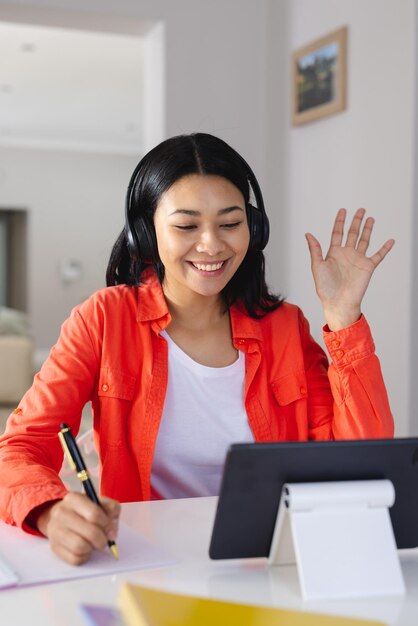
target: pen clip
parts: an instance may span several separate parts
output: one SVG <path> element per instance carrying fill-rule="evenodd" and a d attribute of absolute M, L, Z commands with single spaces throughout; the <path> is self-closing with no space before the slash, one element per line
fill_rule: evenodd
<path fill-rule="evenodd" d="M 58 434 L 59 439 L 65 455 L 72 469 L 77 470 L 76 465 L 73 459 L 66 442 L 64 435 L 62 431 L 61 430 Z"/>

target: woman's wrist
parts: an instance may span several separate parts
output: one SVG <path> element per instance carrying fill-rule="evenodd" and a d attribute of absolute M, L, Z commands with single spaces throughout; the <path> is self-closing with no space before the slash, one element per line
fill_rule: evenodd
<path fill-rule="evenodd" d="M 326 322 L 330 331 L 337 331 L 348 327 L 357 322 L 360 318 L 362 313 L 360 308 L 356 307 L 350 310 L 341 310 L 330 308 L 324 307 L 324 314 Z"/>
<path fill-rule="evenodd" d="M 33 509 L 26 518 L 25 522 L 27 526 L 28 526 L 34 530 L 36 530 L 45 536 L 47 536 L 47 529 L 52 509 L 60 500 L 52 500 L 44 503 Z"/>

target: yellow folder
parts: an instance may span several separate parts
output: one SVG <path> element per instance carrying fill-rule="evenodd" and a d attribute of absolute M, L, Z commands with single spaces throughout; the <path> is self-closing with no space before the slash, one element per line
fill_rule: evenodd
<path fill-rule="evenodd" d="M 124 583 L 120 591 L 119 598 L 119 604 L 126 626 L 364 626 L 382 626 L 381 622 L 278 608 L 266 607 L 217 600 L 167 592 L 128 583 Z"/>

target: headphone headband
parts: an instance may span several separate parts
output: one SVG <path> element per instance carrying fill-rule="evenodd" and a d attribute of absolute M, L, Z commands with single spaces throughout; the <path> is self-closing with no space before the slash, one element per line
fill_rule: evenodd
<path fill-rule="evenodd" d="M 137 181 L 149 155 L 145 155 L 135 167 L 128 185 L 125 201 L 125 232 L 129 254 L 133 260 L 151 264 L 155 263 L 159 260 L 158 249 L 155 232 L 154 225 L 150 223 L 149 217 L 139 211 L 140 207 L 133 208 L 133 198 Z M 240 161 L 246 173 L 247 180 L 256 202 L 256 207 L 249 201 L 246 207 L 250 238 L 249 249 L 255 251 L 262 251 L 267 244 L 269 237 L 269 221 L 265 209 L 262 193 L 256 177 L 251 167 L 241 155 L 228 145 L 228 147 Z"/>
<path fill-rule="evenodd" d="M 249 225 L 250 235 L 250 240 L 249 249 L 256 251 L 262 251 L 268 243 L 270 230 L 268 217 L 266 213 L 263 197 L 259 183 L 252 169 L 247 161 L 238 152 L 234 150 L 235 153 L 240 160 L 246 172 L 248 182 L 254 196 L 256 203 L 256 207 L 249 201 L 247 207 L 247 217 Z"/>

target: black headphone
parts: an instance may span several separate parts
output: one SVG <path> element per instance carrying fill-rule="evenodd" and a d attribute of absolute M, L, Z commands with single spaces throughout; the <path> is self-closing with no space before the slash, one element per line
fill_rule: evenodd
<path fill-rule="evenodd" d="M 237 152 L 235 151 L 246 171 L 246 175 L 256 203 L 256 206 L 249 202 L 246 204 L 247 215 L 250 237 L 249 249 L 255 251 L 262 251 L 268 243 L 270 230 L 269 221 L 265 209 L 262 193 L 256 177 L 252 169 L 245 159 Z"/>
<path fill-rule="evenodd" d="M 145 164 L 145 156 L 137 165 L 131 177 L 127 191 L 125 205 L 125 231 L 128 249 L 131 258 L 136 261 L 152 264 L 158 261 L 159 257 L 154 225 L 150 221 L 149 217 L 139 212 L 133 208 L 133 197 L 136 183 Z M 269 237 L 269 221 L 265 210 L 263 198 L 260 187 L 254 173 L 249 165 L 241 155 L 234 151 L 244 167 L 249 184 L 256 202 L 256 206 L 248 202 L 246 207 L 250 238 L 249 249 L 255 251 L 262 251 L 267 244 Z"/>

